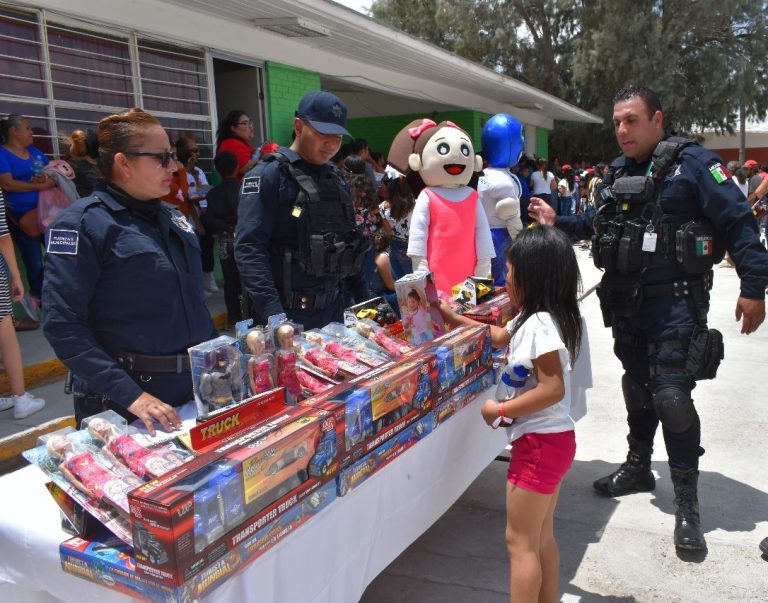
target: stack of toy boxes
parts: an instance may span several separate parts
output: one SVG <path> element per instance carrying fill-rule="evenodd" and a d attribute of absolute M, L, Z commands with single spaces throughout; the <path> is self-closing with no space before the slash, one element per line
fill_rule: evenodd
<path fill-rule="evenodd" d="M 198 600 L 241 570 L 317 514 L 335 500 L 337 485 L 331 480 L 310 496 L 246 539 L 180 586 L 173 586 L 137 573 L 132 548 L 115 538 L 103 537 L 93 539 L 73 538 L 60 544 L 60 558 L 64 571 L 143 601 L 153 602 L 157 601 L 187 603 Z"/>
<path fill-rule="evenodd" d="M 129 499 L 137 572 L 173 586 L 180 586 L 321 488 L 325 483 L 334 479 L 339 468 L 338 451 L 343 444 L 344 430 L 343 419 L 337 424 L 339 416 L 321 406 L 314 408 L 300 406 L 289 408 L 268 420 L 242 433 L 227 439 L 210 451 L 177 469 L 130 492 Z"/>
<path fill-rule="evenodd" d="M 340 455 L 341 467 L 348 466 L 399 433 L 433 408 L 437 390 L 437 365 L 434 353 L 421 354 L 391 362 L 327 391 L 301 402 L 305 406 L 326 408 L 344 417 L 344 452 Z"/>
<path fill-rule="evenodd" d="M 514 316 L 515 308 L 507 293 L 505 292 L 464 312 L 464 316 L 468 317 L 478 322 L 501 327 L 505 326 L 510 319 Z"/>
<path fill-rule="evenodd" d="M 436 416 L 438 424 L 444 421 L 466 405 L 480 391 L 482 385 L 491 386 L 487 378 L 492 368 L 492 353 L 490 327 L 485 325 L 461 326 L 438 338 L 426 347 L 425 353 L 434 353 L 437 359 L 439 391 L 436 401 Z"/>

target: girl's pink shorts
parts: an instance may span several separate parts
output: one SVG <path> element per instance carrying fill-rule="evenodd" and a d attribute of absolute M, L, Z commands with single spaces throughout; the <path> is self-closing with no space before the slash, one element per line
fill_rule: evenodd
<path fill-rule="evenodd" d="M 552 494 L 572 465 L 576 452 L 575 432 L 573 430 L 557 433 L 528 433 L 513 442 L 508 472 L 508 479 L 511 483 L 524 489 L 543 494 Z"/>

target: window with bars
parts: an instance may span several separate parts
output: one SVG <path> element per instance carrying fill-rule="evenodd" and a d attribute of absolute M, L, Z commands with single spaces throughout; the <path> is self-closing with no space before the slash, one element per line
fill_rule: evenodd
<path fill-rule="evenodd" d="M 212 137 L 206 56 L 202 49 L 183 47 L 145 37 L 136 37 L 113 28 L 98 30 L 37 11 L 25 11 L 0 4 L 0 114 L 17 113 L 27 117 L 35 131 L 35 145 L 49 155 L 65 155 L 70 142 L 66 139 L 73 130 L 95 128 L 104 116 L 138 105 L 155 115 L 167 130 L 172 143 L 181 136 L 195 136 L 201 150 L 201 168 L 212 170 Z"/>

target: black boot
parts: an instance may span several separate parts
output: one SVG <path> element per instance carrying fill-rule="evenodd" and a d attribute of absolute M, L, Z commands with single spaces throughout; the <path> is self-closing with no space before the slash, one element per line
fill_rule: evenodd
<path fill-rule="evenodd" d="M 764 557 L 768 558 L 768 537 L 764 538 L 759 545 L 759 547 L 761 552 Z"/>
<path fill-rule="evenodd" d="M 676 517 L 674 535 L 675 548 L 687 550 L 706 550 L 706 542 L 700 527 L 700 520 L 697 493 L 698 469 L 681 470 L 672 468 L 671 473 L 675 494 Z"/>
<path fill-rule="evenodd" d="M 652 445 L 636 440 L 628 435 L 629 450 L 626 462 L 621 465 L 618 470 L 611 474 L 595 481 L 592 486 L 602 495 L 614 497 L 636 492 L 652 491 L 655 487 L 655 479 L 650 469 L 652 449 Z"/>

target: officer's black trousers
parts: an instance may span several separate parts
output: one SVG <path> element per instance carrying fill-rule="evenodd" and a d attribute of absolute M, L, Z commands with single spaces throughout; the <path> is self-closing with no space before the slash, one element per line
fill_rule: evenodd
<path fill-rule="evenodd" d="M 614 318 L 614 351 L 621 362 L 630 385 L 624 389 L 629 435 L 636 440 L 651 446 L 661 418 L 664 439 L 670 466 L 682 470 L 698 468 L 699 457 L 704 452 L 700 445 L 701 431 L 699 418 L 690 398 L 695 382 L 685 370 L 689 339 L 696 322 L 695 306 L 691 298 L 669 298 L 659 297 L 645 301 L 639 313 L 631 318 Z M 664 400 L 681 401 L 672 413 L 664 411 Z"/>

